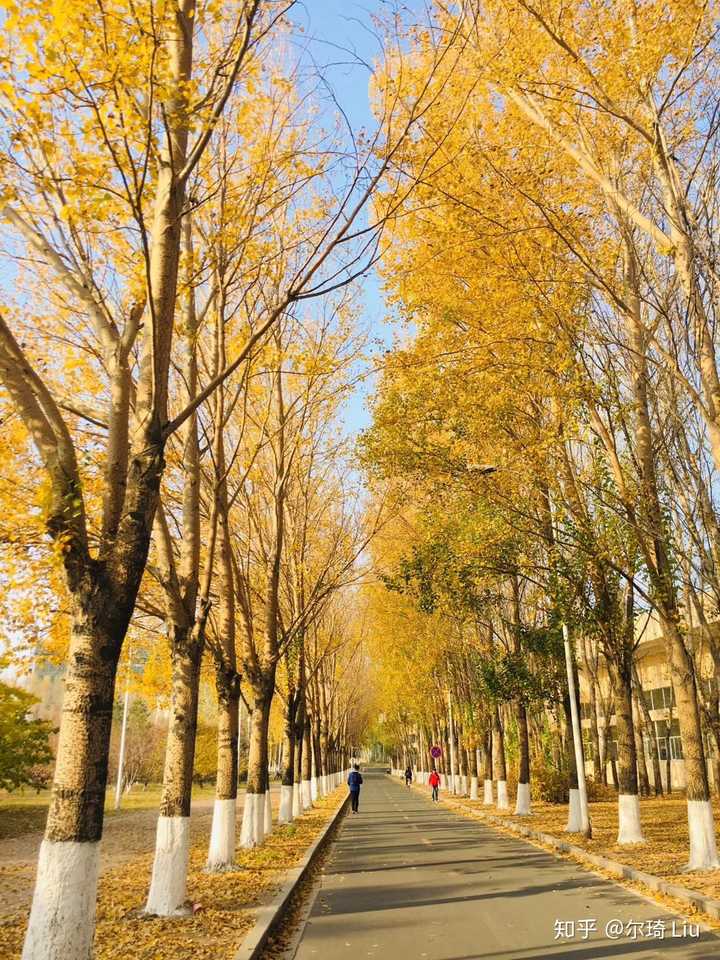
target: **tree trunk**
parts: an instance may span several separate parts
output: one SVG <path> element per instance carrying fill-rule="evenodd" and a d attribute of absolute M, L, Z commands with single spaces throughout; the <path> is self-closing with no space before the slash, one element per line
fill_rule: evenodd
<path fill-rule="evenodd" d="M 708 781 L 694 671 L 691 659 L 685 647 L 684 640 L 675 621 L 663 618 L 661 613 L 661 622 L 670 642 L 671 652 L 672 684 L 675 694 L 680 731 L 683 746 L 690 841 L 690 851 L 688 869 L 711 869 L 720 866 L 717 852 L 715 826 Z M 670 792 L 670 776 L 671 762 L 670 739 L 668 734 L 667 756 L 668 772 L 668 792 Z"/>
<path fill-rule="evenodd" d="M 467 762 L 470 778 L 470 800 L 478 800 L 478 768 L 477 751 L 474 745 L 467 747 Z"/>
<path fill-rule="evenodd" d="M 320 768 L 319 780 L 321 787 L 321 795 L 325 795 L 330 791 L 329 778 L 330 771 L 329 766 L 328 743 L 327 727 L 324 720 L 320 720 L 320 731 L 318 741 L 319 746 Z"/>
<path fill-rule="evenodd" d="M 305 716 L 304 699 L 304 693 L 301 689 L 298 695 L 298 703 L 295 711 L 294 736 L 295 745 L 293 779 L 293 798 L 292 807 L 293 819 L 302 813 L 303 806 L 302 793 L 304 750 Z"/>
<path fill-rule="evenodd" d="M 637 756 L 632 713 L 632 651 L 624 646 L 613 656 L 608 656 L 607 660 L 615 688 L 615 706 L 618 749 L 617 753 L 619 794 L 618 799 L 619 821 L 618 844 L 638 843 L 644 840 L 641 829 L 637 774 Z"/>
<path fill-rule="evenodd" d="M 312 757 L 311 728 L 310 719 L 306 708 L 304 720 L 302 762 L 301 797 L 302 806 L 303 810 L 312 808 Z"/>
<path fill-rule="evenodd" d="M 636 672 L 634 675 L 636 694 L 636 702 L 639 708 L 652 745 L 651 757 L 653 770 L 653 791 L 656 797 L 663 795 L 662 777 L 660 763 L 660 756 L 657 732 L 644 698 L 642 689 Z"/>
<path fill-rule="evenodd" d="M 651 791 L 649 777 L 647 766 L 645 749 L 644 745 L 645 741 L 643 717 L 637 701 L 637 696 L 633 689 L 633 710 L 637 759 L 638 776 L 640 795 L 644 797 L 650 797 Z"/>
<path fill-rule="evenodd" d="M 312 799 L 314 800 L 323 796 L 322 789 L 322 764 L 320 746 L 319 721 L 313 716 L 311 720 L 312 745 L 313 772 L 311 781 Z"/>
<path fill-rule="evenodd" d="M 516 702 L 519 749 L 519 767 L 515 815 L 529 815 L 531 811 L 530 804 L 530 757 L 529 736 L 526 705 L 521 701 Z"/>
<path fill-rule="evenodd" d="M 495 775 L 497 795 L 497 808 L 503 810 L 509 808 L 507 789 L 507 781 L 504 734 L 498 706 L 494 707 L 492 736 L 493 748 L 493 771 Z"/>
<path fill-rule="evenodd" d="M 288 695 L 288 701 L 286 706 L 283 739 L 283 750 L 281 788 L 281 798 L 279 816 L 279 823 L 288 823 L 293 821 L 293 787 L 295 780 L 295 716 L 298 696 L 295 690 L 289 690 Z"/>
<path fill-rule="evenodd" d="M 216 672 L 216 686 L 218 697 L 218 732 L 216 792 L 207 867 L 210 872 L 221 872 L 235 869 L 234 858 L 236 831 L 238 765 L 240 678 L 237 673 L 228 673 L 218 668 Z"/>
<path fill-rule="evenodd" d="M 566 825 L 565 832 L 582 832 L 583 828 L 580 806 L 580 798 L 578 780 L 578 774 L 575 755 L 570 698 L 569 693 L 566 687 L 563 698 L 563 706 L 565 725 L 565 761 L 568 772 L 569 794 L 568 820 Z"/>
<path fill-rule="evenodd" d="M 162 795 L 157 828 L 155 856 L 149 893 L 145 913 L 161 916 L 183 915 L 188 912 L 185 904 L 190 842 L 190 814 L 197 717 L 202 644 L 192 642 L 186 631 L 174 625 L 171 635 L 172 696 L 165 760 Z"/>
<path fill-rule="evenodd" d="M 62 714 L 51 799 L 44 837 L 39 852 L 36 883 L 23 957 L 32 960 L 48 957 L 54 960 L 86 960 L 92 953 L 97 882 L 99 866 L 99 842 L 102 832 L 116 669 L 128 618 L 111 619 L 97 595 L 84 598 L 83 609 L 75 611 L 63 696 Z"/>
<path fill-rule="evenodd" d="M 262 843 L 266 834 L 266 802 L 265 797 L 268 787 L 268 736 L 272 691 L 256 693 L 251 720 L 250 738 L 248 758 L 248 775 L 241 833 L 240 843 L 243 848 L 251 848 Z"/>
<path fill-rule="evenodd" d="M 597 714 L 597 704 L 596 683 L 595 676 L 590 676 L 590 727 L 593 750 L 593 777 L 596 783 L 600 783 L 602 778 L 600 748 L 600 741 Z"/>
<path fill-rule="evenodd" d="M 647 336 L 642 320 L 635 251 L 628 232 L 626 236 L 625 269 L 628 307 L 624 312 L 629 340 L 636 414 L 636 442 L 640 476 L 639 523 L 631 507 L 629 513 L 635 524 L 643 551 L 661 625 L 669 647 L 671 674 L 684 753 L 690 846 L 688 869 L 708 869 L 720 866 L 717 850 L 714 817 L 710 799 L 694 670 L 679 623 L 676 588 L 659 495 L 655 466 L 652 426 L 647 395 Z M 712 349 L 712 343 L 707 341 L 707 329 L 698 313 L 700 327 L 706 347 Z M 691 295 L 698 290 L 694 286 L 686 291 L 695 307 L 699 301 Z M 714 383 L 717 378 L 713 359 Z M 668 766 L 670 762 L 670 748 L 668 742 Z M 692 278 L 684 277 L 688 285 Z"/>
<path fill-rule="evenodd" d="M 484 795 L 483 804 L 488 805 L 493 805 L 493 753 L 492 748 L 493 744 L 492 731 L 491 726 L 487 730 L 483 739 L 481 748 L 483 752 L 484 764 Z"/>
<path fill-rule="evenodd" d="M 720 796 L 720 732 L 714 725 L 713 729 L 713 733 L 715 740 L 715 756 L 713 759 L 714 783 L 715 791 L 716 796 Z"/>
<path fill-rule="evenodd" d="M 467 793 L 467 769 L 465 764 L 466 760 L 465 751 L 462 744 L 462 730 L 460 729 L 456 737 L 457 749 L 458 777 L 457 793 L 464 795 Z"/>

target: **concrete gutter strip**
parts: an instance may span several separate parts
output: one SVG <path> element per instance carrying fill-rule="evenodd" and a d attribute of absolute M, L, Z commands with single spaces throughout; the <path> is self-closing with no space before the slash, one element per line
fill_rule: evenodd
<path fill-rule="evenodd" d="M 300 864 L 286 872 L 283 885 L 270 901 L 257 910 L 255 921 L 234 956 L 234 960 L 256 960 L 260 957 L 269 937 L 281 920 L 290 900 L 340 820 L 348 804 L 349 796 L 347 794 L 320 834 L 308 849 Z"/>
<path fill-rule="evenodd" d="M 452 803 L 451 806 L 461 807 L 479 819 L 520 836 L 536 840 L 555 849 L 559 852 L 572 855 L 623 879 L 639 882 L 651 889 L 696 907 L 700 911 L 716 919 L 720 919 L 720 901 L 699 892 L 672 884 L 655 875 L 651 875 L 619 862 L 587 851 L 580 847 L 540 831 L 476 810 L 461 803 Z"/>

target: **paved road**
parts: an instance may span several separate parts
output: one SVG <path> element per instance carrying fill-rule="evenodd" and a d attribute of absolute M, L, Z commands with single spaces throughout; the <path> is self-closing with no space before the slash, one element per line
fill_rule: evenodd
<path fill-rule="evenodd" d="M 572 960 L 652 960 L 669 957 L 675 960 L 716 960 L 720 955 L 720 941 L 711 935 L 683 936 L 683 920 L 662 912 L 656 905 L 569 862 L 559 860 L 528 843 L 502 835 L 430 801 L 379 772 L 365 774 L 359 814 L 345 817 L 297 950 L 296 960 L 328 960 L 370 958 L 377 960 L 529 960 L 533 958 Z M 575 922 L 575 936 L 555 940 L 555 920 Z M 605 924 L 613 922 L 632 932 L 614 939 L 605 934 Z M 595 921 L 598 930 L 583 941 L 580 921 Z M 653 920 L 655 932 L 664 928 L 664 940 L 648 937 Z"/>

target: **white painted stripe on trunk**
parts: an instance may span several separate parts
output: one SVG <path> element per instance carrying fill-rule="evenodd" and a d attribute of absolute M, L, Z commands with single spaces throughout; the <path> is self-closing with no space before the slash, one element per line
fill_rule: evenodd
<path fill-rule="evenodd" d="M 301 789 L 301 785 L 297 782 L 293 783 L 292 810 L 293 818 L 300 816 L 302 812 Z"/>
<path fill-rule="evenodd" d="M 565 832 L 575 833 L 582 832 L 583 827 L 582 822 L 579 791 L 576 787 L 569 790 L 569 799 L 568 818 Z"/>
<path fill-rule="evenodd" d="M 264 838 L 264 794 L 246 793 L 243 808 L 243 817 L 241 829 L 240 844 L 243 848 L 248 849 L 260 844 Z"/>
<path fill-rule="evenodd" d="M 269 790 L 264 793 L 263 809 L 264 813 L 263 828 L 264 834 L 261 841 L 272 832 L 273 826 L 272 814 L 271 795 Z"/>
<path fill-rule="evenodd" d="M 186 888 L 190 843 L 190 817 L 166 817 L 161 815 L 158 819 L 156 837 L 156 844 L 150 889 L 145 909 L 145 913 L 161 916 L 171 916 L 185 913 Z"/>
<path fill-rule="evenodd" d="M 236 827 L 236 798 L 220 799 L 216 798 L 214 802 L 212 824 L 207 865 L 207 869 L 212 872 L 222 871 L 234 865 Z"/>
<path fill-rule="evenodd" d="M 501 810 L 509 809 L 509 805 L 507 789 L 507 782 L 504 780 L 497 780 L 497 808 Z"/>
<path fill-rule="evenodd" d="M 687 869 L 694 870 L 714 869 L 720 866 L 717 850 L 715 828 L 712 805 L 710 801 L 694 800 L 687 800 L 690 847 L 690 854 Z"/>
<path fill-rule="evenodd" d="M 486 805 L 492 805 L 494 801 L 493 798 L 493 781 L 490 779 L 484 779 L 484 796 L 483 803 Z"/>
<path fill-rule="evenodd" d="M 478 792 L 478 776 L 472 776 L 470 786 L 470 800 L 477 800 L 479 795 Z"/>
<path fill-rule="evenodd" d="M 278 819 L 279 823 L 290 823 L 293 819 L 293 797 L 294 791 L 292 785 L 281 785 L 281 795 L 279 813 Z"/>
<path fill-rule="evenodd" d="M 640 813 L 639 795 L 618 794 L 618 822 L 619 826 L 617 844 L 629 844 L 643 842 L 644 838 L 642 833 Z"/>
<path fill-rule="evenodd" d="M 312 776 L 310 781 L 311 791 L 311 799 L 313 803 L 318 797 L 318 782 L 316 776 Z"/>
<path fill-rule="evenodd" d="M 100 847 L 99 842 L 55 841 L 43 839 L 39 852 L 35 887 L 30 915 L 22 953 L 22 960 L 91 960 L 95 925 L 96 898 Z"/>
<path fill-rule="evenodd" d="M 310 780 L 303 780 L 301 784 L 301 802 L 303 810 L 310 809 L 312 806 L 312 789 Z"/>
<path fill-rule="evenodd" d="M 518 783 L 517 788 L 515 815 L 530 815 L 531 811 L 530 783 Z"/>

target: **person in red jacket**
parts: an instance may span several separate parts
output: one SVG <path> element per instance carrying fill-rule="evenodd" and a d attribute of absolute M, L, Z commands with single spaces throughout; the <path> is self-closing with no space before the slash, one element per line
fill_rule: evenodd
<path fill-rule="evenodd" d="M 432 801 L 438 802 L 439 799 L 438 794 L 438 790 L 440 783 L 440 777 L 437 770 L 433 770 L 430 775 L 429 779 L 429 783 L 432 788 Z"/>

